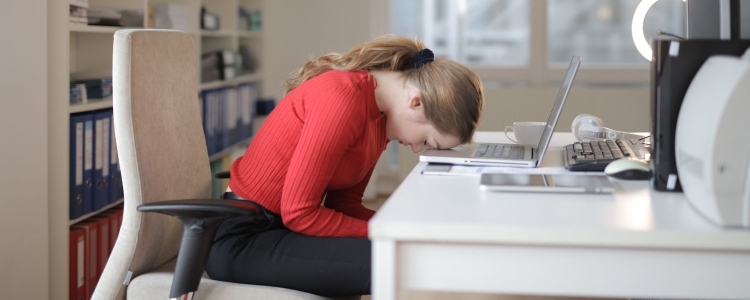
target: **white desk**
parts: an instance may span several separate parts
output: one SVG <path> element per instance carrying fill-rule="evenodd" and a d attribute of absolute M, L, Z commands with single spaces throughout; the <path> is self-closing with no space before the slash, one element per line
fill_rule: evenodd
<path fill-rule="evenodd" d="M 750 231 L 722 230 L 698 215 L 680 193 L 662 193 L 649 189 L 647 181 L 621 182 L 627 189 L 610 195 L 506 193 L 487 193 L 478 190 L 479 177 L 424 176 L 419 173 L 426 163 L 419 163 L 369 223 L 369 235 L 373 242 L 373 300 L 395 299 L 399 289 L 417 290 L 598 297 L 664 297 L 740 299 L 750 298 Z M 560 165 L 561 147 L 574 141 L 571 133 L 555 133 L 542 166 Z M 501 133 L 479 132 L 475 138 L 479 141 L 507 141 Z"/>

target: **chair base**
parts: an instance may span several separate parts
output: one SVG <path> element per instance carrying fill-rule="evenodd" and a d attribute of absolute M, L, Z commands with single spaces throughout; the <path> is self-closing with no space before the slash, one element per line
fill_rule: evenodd
<path fill-rule="evenodd" d="M 189 293 L 182 295 L 176 298 L 170 298 L 170 300 L 192 300 L 194 295 L 194 293 L 193 292 L 189 292 Z"/>
<path fill-rule="evenodd" d="M 210 279 L 204 274 L 199 288 L 194 294 L 194 299 L 199 300 L 215 299 L 228 300 L 245 300 L 249 299 L 282 300 L 358 300 L 362 297 L 357 296 L 353 297 L 339 297 L 335 298 L 323 297 L 299 291 L 275 287 L 223 282 Z M 130 283 L 128 287 L 127 296 L 127 300 L 160 300 L 169 299 L 168 294 L 171 286 L 176 259 L 175 259 L 154 270 L 134 278 Z"/>

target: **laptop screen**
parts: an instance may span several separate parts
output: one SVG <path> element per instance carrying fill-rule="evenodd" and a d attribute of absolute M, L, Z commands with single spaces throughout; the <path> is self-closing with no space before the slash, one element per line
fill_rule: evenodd
<path fill-rule="evenodd" d="M 566 98 L 569 92 L 581 61 L 580 57 L 576 56 L 573 56 L 562 84 L 558 93 L 543 133 L 537 148 L 539 152 L 537 165 L 541 164 L 543 158 L 560 115 Z"/>

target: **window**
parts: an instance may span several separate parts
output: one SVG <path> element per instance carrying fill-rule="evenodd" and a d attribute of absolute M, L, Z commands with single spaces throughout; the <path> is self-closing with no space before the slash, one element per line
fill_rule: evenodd
<path fill-rule="evenodd" d="M 529 17 L 529 0 L 487 0 L 473 1 L 439 0 L 394 0 L 391 5 L 392 17 L 392 28 L 394 33 L 406 36 L 417 36 L 438 55 L 448 56 L 466 64 L 504 66 L 514 66 L 527 65 L 529 61 L 530 34 Z"/>
<path fill-rule="evenodd" d="M 566 64 L 572 55 L 576 54 L 584 58 L 588 64 L 613 65 L 647 65 L 648 61 L 641 56 L 634 45 L 631 35 L 631 26 L 634 12 L 640 1 L 626 0 L 597 0 L 593 1 L 571 0 L 552 0 L 547 3 L 548 60 L 552 64 L 561 63 Z M 685 4 L 681 1 L 675 0 L 657 1 L 649 10 L 643 27 L 647 38 L 657 37 L 656 32 L 661 31 L 685 37 Z"/>
<path fill-rule="evenodd" d="M 390 0 L 390 18 L 391 32 L 406 36 L 415 36 L 421 39 L 438 55 L 448 56 L 471 67 L 485 80 L 496 81 L 521 81 L 543 84 L 550 82 L 559 82 L 572 55 L 582 56 L 583 62 L 577 81 L 615 83 L 646 83 L 649 79 L 649 62 L 640 55 L 633 42 L 631 31 L 633 14 L 640 1 L 633 0 Z M 657 37 L 657 30 L 681 36 L 685 36 L 685 3 L 680 0 L 660 0 L 650 8 L 644 22 L 644 32 L 647 39 Z"/>

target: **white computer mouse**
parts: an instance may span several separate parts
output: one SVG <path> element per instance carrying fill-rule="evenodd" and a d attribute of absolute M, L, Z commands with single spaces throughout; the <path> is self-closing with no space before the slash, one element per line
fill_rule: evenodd
<path fill-rule="evenodd" d="M 628 180 L 648 180 L 651 176 L 650 171 L 651 173 L 650 167 L 647 163 L 637 160 L 627 158 L 623 158 L 610 162 L 604 170 L 604 173 L 609 176 L 614 178 Z"/>

